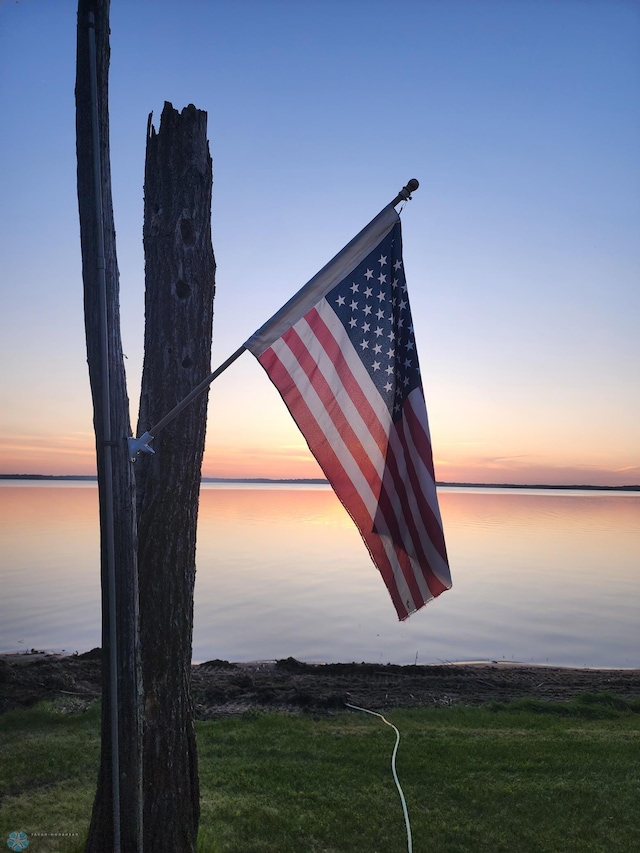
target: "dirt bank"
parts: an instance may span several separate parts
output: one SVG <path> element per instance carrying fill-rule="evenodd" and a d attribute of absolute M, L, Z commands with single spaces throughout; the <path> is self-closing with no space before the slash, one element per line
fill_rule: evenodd
<path fill-rule="evenodd" d="M 492 700 L 504 701 L 524 697 L 565 700 L 587 692 L 609 692 L 627 699 L 640 698 L 640 670 L 572 669 L 498 663 L 409 666 L 346 663 L 342 664 L 308 665 L 290 658 L 279 661 L 235 664 L 217 660 L 194 666 L 192 670 L 193 695 L 197 719 L 204 719 L 256 709 L 285 711 L 302 710 L 321 712 L 342 708 L 346 702 L 375 710 L 414 706 L 479 705 Z M 82 707 L 100 696 L 100 651 L 96 649 L 83 655 L 61 656 L 38 653 L 0 656 L 0 711 L 31 705 L 43 699 L 67 699 L 71 707 Z"/>

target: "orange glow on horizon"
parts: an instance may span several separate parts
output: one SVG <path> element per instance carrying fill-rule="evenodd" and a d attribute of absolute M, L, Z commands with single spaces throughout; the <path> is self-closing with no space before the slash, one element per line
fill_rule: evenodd
<path fill-rule="evenodd" d="M 435 468 L 437 481 L 455 483 L 582 485 L 619 486 L 640 484 L 640 466 L 604 464 L 605 460 L 591 459 L 584 463 L 576 462 L 575 457 L 565 461 L 560 452 L 502 457 L 470 454 L 467 447 L 456 452 L 452 449 L 444 457 L 436 453 Z M 242 439 L 235 445 L 228 441 L 209 442 L 205 450 L 202 472 L 204 477 L 236 478 L 301 479 L 323 478 L 324 474 L 303 441 L 287 435 L 283 444 L 243 444 Z M 88 432 L 68 436 L 9 435 L 0 440 L 0 473 L 93 476 L 96 472 L 94 436 Z"/>

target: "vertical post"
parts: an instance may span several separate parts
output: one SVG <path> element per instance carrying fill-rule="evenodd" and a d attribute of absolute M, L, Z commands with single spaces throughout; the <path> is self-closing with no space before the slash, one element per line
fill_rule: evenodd
<path fill-rule="evenodd" d="M 76 103 L 77 181 L 87 358 L 93 406 L 100 517 L 102 628 L 102 718 L 100 768 L 85 853 L 138 853 L 143 849 L 142 824 L 143 775 L 142 766 L 143 705 L 140 651 L 135 483 L 126 440 L 131 433 L 119 314 L 119 282 L 110 175 L 108 85 L 109 57 L 109 0 L 78 0 Z"/>
<path fill-rule="evenodd" d="M 203 393 L 161 433 L 153 456 L 140 457 L 135 466 L 138 515 L 138 563 L 140 590 L 140 630 L 145 701 L 143 760 L 145 783 L 143 820 L 145 849 L 196 853 L 200 804 L 193 701 L 191 695 L 192 630 L 197 516 L 206 426 L 207 394 Z M 210 370 L 215 274 L 215 262 L 211 238 L 212 165 L 207 138 L 207 114 L 191 104 L 179 112 L 165 102 L 158 131 L 149 122 L 145 166 L 144 196 L 145 300 L 145 348 L 141 390 L 139 428 L 144 431 L 185 397 Z"/>
<path fill-rule="evenodd" d="M 105 522 L 104 531 L 107 571 L 109 626 L 111 739 L 111 769 L 113 836 L 114 853 L 120 853 L 121 847 L 120 814 L 118 694 L 117 664 L 118 660 L 117 644 L 115 555 L 114 504 L 110 386 L 109 369 L 109 343 L 105 265 L 101 159 L 98 111 L 98 97 L 95 28 L 95 16 L 92 11 L 88 13 L 89 57 L 91 104 L 91 119 L 93 143 L 93 165 L 96 226 L 96 271 L 98 283 L 102 398 L 103 457 L 105 478 L 104 486 L 105 500 L 104 514 Z"/>

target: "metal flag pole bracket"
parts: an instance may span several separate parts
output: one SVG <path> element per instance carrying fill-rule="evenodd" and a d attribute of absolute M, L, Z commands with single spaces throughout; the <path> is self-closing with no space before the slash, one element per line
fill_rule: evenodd
<path fill-rule="evenodd" d="M 153 440 L 154 436 L 147 431 L 138 437 L 127 437 L 129 456 L 132 462 L 136 460 L 138 453 L 155 454 L 155 450 L 148 443 Z"/>
<path fill-rule="evenodd" d="M 234 362 L 245 350 L 247 346 L 243 345 L 236 350 L 231 356 L 189 393 L 186 397 L 164 416 L 161 420 L 138 437 L 128 437 L 128 446 L 130 461 L 135 462 L 139 453 L 154 454 L 155 452 L 150 443 L 161 429 L 171 421 L 185 408 L 208 388 L 212 382 Z M 385 209 L 394 207 L 402 201 L 410 200 L 413 192 L 419 188 L 419 181 L 412 177 Z"/>

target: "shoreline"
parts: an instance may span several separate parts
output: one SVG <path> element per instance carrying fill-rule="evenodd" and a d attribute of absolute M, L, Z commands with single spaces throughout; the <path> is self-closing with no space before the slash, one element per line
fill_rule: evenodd
<path fill-rule="evenodd" d="M 604 694 L 621 698 L 627 701 L 640 699 L 640 669 L 588 669 L 508 662 L 482 661 L 436 664 L 304 663 L 290 657 L 285 659 L 236 663 L 217 659 L 191 665 L 191 692 L 196 719 L 201 720 L 256 711 L 287 713 L 295 712 L 334 713 L 351 704 L 373 709 L 466 705 L 475 706 L 526 699 L 562 702 L 589 695 Z M 80 711 L 102 697 L 101 650 L 94 649 L 84 654 L 71 655 L 25 652 L 0 655 L 0 713 L 45 701 L 53 701 Z"/>
<path fill-rule="evenodd" d="M 317 668 L 344 666 L 384 667 L 408 669 L 424 669 L 445 667 L 482 669 L 487 668 L 513 669 L 566 670 L 570 672 L 640 672 L 640 665 L 627 667 L 611 666 L 588 666 L 503 660 L 481 660 L 443 661 L 415 664 L 416 663 L 398 664 L 389 662 L 384 664 L 371 661 L 341 661 L 337 662 L 303 661 L 288 657 L 304 667 Z M 99 648 L 81 653 L 72 653 L 38 650 L 10 651 L 0 652 L 0 660 L 9 664 L 22 665 L 37 661 L 58 661 L 91 659 L 100 660 Z M 274 659 L 255 660 L 245 661 L 221 661 L 220 663 L 242 669 L 275 669 L 281 661 Z M 192 661 L 192 668 L 211 665 L 211 661 Z"/>

